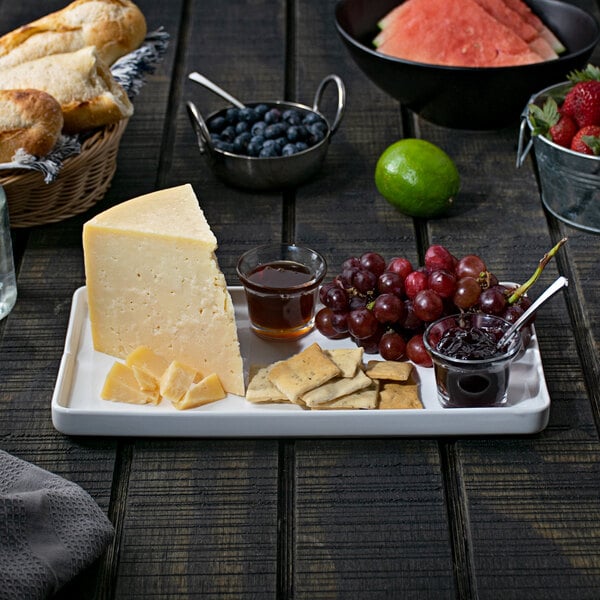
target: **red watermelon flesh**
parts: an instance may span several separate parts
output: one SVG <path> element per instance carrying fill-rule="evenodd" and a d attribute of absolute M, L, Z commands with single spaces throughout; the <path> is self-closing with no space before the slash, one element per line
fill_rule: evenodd
<path fill-rule="evenodd" d="M 542 61 L 542 57 L 530 49 L 526 42 L 480 7 L 475 0 L 407 0 L 402 6 L 403 10 L 397 12 L 392 21 L 388 22 L 384 30 L 386 34 L 379 44 L 378 51 L 400 58 L 417 62 L 450 66 L 493 67 L 532 63 Z"/>
<path fill-rule="evenodd" d="M 502 0 L 476 0 L 481 7 L 492 16 L 512 30 L 527 43 L 529 44 L 531 50 L 537 53 L 545 60 L 558 59 L 558 55 L 547 41 L 541 37 L 537 29 L 529 23 L 516 11 L 511 8 Z"/>
<path fill-rule="evenodd" d="M 524 20 L 536 29 L 542 38 L 546 40 L 558 55 L 565 52 L 566 48 L 554 34 L 531 10 L 523 0 L 504 0 L 509 7 L 520 14 Z"/>

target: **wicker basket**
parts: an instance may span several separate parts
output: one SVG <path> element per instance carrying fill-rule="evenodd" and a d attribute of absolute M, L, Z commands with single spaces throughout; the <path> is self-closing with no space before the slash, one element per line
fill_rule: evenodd
<path fill-rule="evenodd" d="M 0 178 L 0 182 L 7 195 L 11 228 L 21 228 L 57 222 L 83 212 L 102 199 L 110 184 L 116 169 L 116 162 L 120 141 L 129 120 L 124 119 L 116 123 L 99 130 L 83 142 L 80 154 L 65 159 L 59 175 L 52 183 L 47 184 L 39 171 L 23 170 L 19 169 L 4 171 Z"/>

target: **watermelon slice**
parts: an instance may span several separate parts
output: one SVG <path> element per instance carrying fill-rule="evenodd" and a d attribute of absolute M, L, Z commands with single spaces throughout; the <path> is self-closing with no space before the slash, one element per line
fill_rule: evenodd
<path fill-rule="evenodd" d="M 565 52 L 566 48 L 550 29 L 535 15 L 523 0 L 504 0 L 507 6 L 520 14 L 524 20 L 536 29 L 542 38 L 546 40 L 558 55 Z"/>
<path fill-rule="evenodd" d="M 377 37 L 377 51 L 393 56 L 417 62 L 450 66 L 493 67 L 535 63 L 543 60 L 540 55 L 532 51 L 526 42 L 510 29 L 489 14 L 474 0 L 408 0 L 383 19 L 384 30 Z"/>
<path fill-rule="evenodd" d="M 522 15 L 508 6 L 504 0 L 476 0 L 481 7 L 492 16 L 512 30 L 527 43 L 532 51 L 537 53 L 545 60 L 550 60 L 558 58 L 558 54 L 554 50 L 547 40 L 540 36 L 538 30 L 525 20 Z"/>

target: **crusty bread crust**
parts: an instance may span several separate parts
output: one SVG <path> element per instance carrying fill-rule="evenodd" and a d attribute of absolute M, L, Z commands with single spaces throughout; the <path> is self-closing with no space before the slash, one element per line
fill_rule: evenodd
<path fill-rule="evenodd" d="M 95 48 L 90 46 L 74 52 L 52 55 L 0 70 L 0 89 L 12 89 L 35 88 L 51 94 L 60 104 L 64 119 L 64 133 L 73 133 L 113 123 L 133 115 L 133 107 L 124 89 L 113 78 L 108 67 L 99 59 Z"/>
<path fill-rule="evenodd" d="M 55 146 L 63 126 L 63 117 L 60 105 L 54 97 L 40 90 L 27 89 L 17 90 L 0 90 L 0 163 L 11 161 L 16 151 L 21 148 L 30 154 L 40 157 L 46 156 Z"/>
<path fill-rule="evenodd" d="M 76 0 L 63 9 L 45 16 L 4 35 L 0 39 L 0 68 L 9 67 L 49 55 L 75 51 L 88 46 L 95 46 L 101 59 L 109 66 L 117 59 L 137 48 L 142 44 L 147 32 L 147 27 L 144 15 L 136 5 L 129 0 Z"/>

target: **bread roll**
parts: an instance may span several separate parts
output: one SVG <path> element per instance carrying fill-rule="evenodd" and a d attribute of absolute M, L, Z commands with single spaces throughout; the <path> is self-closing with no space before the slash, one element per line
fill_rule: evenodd
<path fill-rule="evenodd" d="M 65 133 L 74 133 L 116 122 L 133 114 L 133 107 L 124 89 L 113 78 L 108 67 L 100 60 L 94 47 L 87 47 L 75 52 L 51 55 L 8 68 L 0 69 L 0 89 L 15 89 L 34 88 L 47 92 L 56 98 L 62 109 Z"/>
<path fill-rule="evenodd" d="M 117 59 L 137 48 L 143 43 L 147 30 L 146 22 L 143 14 L 135 4 L 129 0 L 76 0 L 63 9 L 40 18 L 9 33 L 0 38 L 0 68 L 5 68 L 50 55 L 76 51 L 87 46 L 95 46 L 101 59 L 109 66 Z"/>
<path fill-rule="evenodd" d="M 10 162 L 18 149 L 22 148 L 31 155 L 41 157 L 45 156 L 54 148 L 63 127 L 63 117 L 60 105 L 55 98 L 42 91 L 30 89 L 21 90 L 0 90 L 0 163 Z"/>

